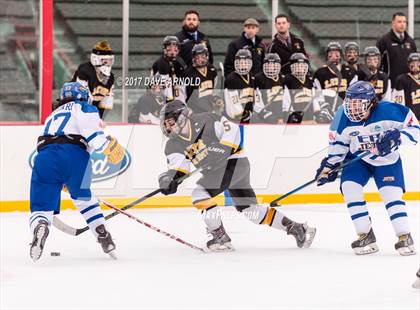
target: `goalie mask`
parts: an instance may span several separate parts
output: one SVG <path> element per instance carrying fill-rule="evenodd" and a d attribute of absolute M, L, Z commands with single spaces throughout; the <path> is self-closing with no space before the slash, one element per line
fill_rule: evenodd
<path fill-rule="evenodd" d="M 328 43 L 326 50 L 326 60 L 333 63 L 337 65 L 340 63 L 341 59 L 342 52 L 342 48 L 339 42 L 337 42 L 333 41 L 333 42 Z"/>
<path fill-rule="evenodd" d="M 407 62 L 409 70 L 410 73 L 415 76 L 419 75 L 420 71 L 420 53 L 416 53 L 418 52 L 414 53 L 411 53 L 408 57 Z"/>
<path fill-rule="evenodd" d="M 378 69 L 380 65 L 380 52 L 378 48 L 374 46 L 369 46 L 365 48 L 364 53 L 365 59 L 365 63 L 370 71 L 375 73 Z"/>
<path fill-rule="evenodd" d="M 281 68 L 281 60 L 278 54 L 274 53 L 269 53 L 265 55 L 263 63 L 263 71 L 267 78 L 273 79 L 279 76 Z"/>
<path fill-rule="evenodd" d="M 355 42 L 347 42 L 344 47 L 344 56 L 345 60 L 348 64 L 353 65 L 357 63 L 359 58 L 360 48 L 359 50 L 359 45 Z"/>
<path fill-rule="evenodd" d="M 234 63 L 235 71 L 240 75 L 247 75 L 250 71 L 253 65 L 251 52 L 249 50 L 245 49 L 240 49 L 236 54 Z"/>
<path fill-rule="evenodd" d="M 179 39 L 175 36 L 166 36 L 163 40 L 163 54 L 165 58 L 171 61 L 175 59 L 178 56 L 180 44 Z"/>
<path fill-rule="evenodd" d="M 359 122 L 363 120 L 367 117 L 369 111 L 372 107 L 377 101 L 375 90 L 371 83 L 364 81 L 359 81 L 351 85 L 348 89 L 347 89 L 343 106 L 344 106 L 344 112 L 348 119 L 354 122 Z"/>
<path fill-rule="evenodd" d="M 93 66 L 101 73 L 106 76 L 110 76 L 112 67 L 114 63 L 114 53 L 108 41 L 104 40 L 105 41 L 100 41 L 96 43 L 92 50 L 90 59 Z"/>
<path fill-rule="evenodd" d="M 208 50 L 205 44 L 197 44 L 193 47 L 192 52 L 192 61 L 194 66 L 199 68 L 207 66 L 208 62 Z"/>
<path fill-rule="evenodd" d="M 290 66 L 292 75 L 299 79 L 299 80 L 303 80 L 305 79 L 309 69 L 309 62 L 306 56 L 302 53 L 295 53 L 290 57 L 290 61 L 291 65 Z"/>
<path fill-rule="evenodd" d="M 160 126 L 163 134 L 168 137 L 171 137 L 175 135 L 179 135 L 184 127 L 186 126 L 188 119 L 189 111 L 187 106 L 184 102 L 177 100 L 168 103 L 161 109 L 160 114 Z"/>

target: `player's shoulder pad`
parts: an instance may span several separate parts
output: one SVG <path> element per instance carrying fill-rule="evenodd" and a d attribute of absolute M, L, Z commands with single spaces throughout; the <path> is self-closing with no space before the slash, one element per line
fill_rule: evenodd
<path fill-rule="evenodd" d="M 99 113 L 97 107 L 85 101 L 78 101 L 78 100 L 74 102 L 79 105 L 80 105 L 82 113 Z"/>
<path fill-rule="evenodd" d="M 393 102 L 382 100 L 378 104 L 372 112 L 369 118 L 369 122 L 389 121 L 404 122 L 410 110 L 409 108 L 403 105 Z"/>
<path fill-rule="evenodd" d="M 344 107 L 342 106 L 341 105 L 335 114 L 334 118 L 330 126 L 330 131 L 334 131 L 338 133 L 339 134 L 341 134 L 344 129 L 347 126 L 348 120 L 347 116 L 344 113 Z"/>
<path fill-rule="evenodd" d="M 184 151 L 180 142 L 178 138 L 170 138 L 166 143 L 164 152 L 165 154 L 165 156 L 169 156 L 170 154 L 177 153 L 181 153 L 181 155 Z"/>

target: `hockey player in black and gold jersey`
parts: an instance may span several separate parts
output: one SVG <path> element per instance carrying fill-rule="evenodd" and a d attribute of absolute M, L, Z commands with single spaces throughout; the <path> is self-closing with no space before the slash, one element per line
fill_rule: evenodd
<path fill-rule="evenodd" d="M 214 66 L 208 62 L 209 56 L 207 47 L 203 44 L 196 44 L 192 50 L 192 65 L 188 67 L 184 74 L 184 76 L 188 82 L 185 88 L 186 97 L 188 106 L 194 113 L 211 112 L 214 110 L 214 91 L 217 81 L 217 72 Z"/>
<path fill-rule="evenodd" d="M 300 123 L 303 121 L 306 123 L 312 123 L 315 121 L 315 117 L 319 115 L 322 122 L 330 121 L 332 118 L 327 108 L 321 109 L 320 103 L 323 103 L 322 93 L 316 91 L 314 81 L 308 72 L 309 68 L 309 62 L 305 55 L 301 53 L 295 53 L 290 57 L 291 69 L 292 73 L 285 76 L 284 82 L 283 113 L 285 122 L 290 123 Z M 324 121 L 325 117 L 329 118 Z"/>
<path fill-rule="evenodd" d="M 207 242 L 207 247 L 213 251 L 232 250 L 231 240 L 224 229 L 220 212 L 214 197 L 228 189 L 236 208 L 255 224 L 265 224 L 274 228 L 283 230 L 295 237 L 298 247 L 309 247 L 315 235 L 315 229 L 293 221 L 286 217 L 279 211 L 266 205 L 258 205 L 255 193 L 250 184 L 250 164 L 240 144 L 240 133 L 239 126 L 226 118 L 212 113 L 190 114 L 186 105 L 178 100 L 165 105 L 160 114 L 162 133 L 169 138 L 164 148 L 169 170 L 159 176 L 159 183 L 162 194 L 168 195 L 176 192 L 178 185 L 177 179 L 190 172 L 191 165 L 202 169 L 202 176 L 198 181 L 192 195 L 193 204 L 201 213 L 207 229 L 213 238 Z"/>
<path fill-rule="evenodd" d="M 411 53 L 407 60 L 409 71 L 409 73 L 405 73 L 400 75 L 396 80 L 396 84 L 393 93 L 393 101 L 403 104 L 410 108 L 414 113 L 419 121 L 420 119 L 420 53 Z"/>
<path fill-rule="evenodd" d="M 330 109 L 336 111 L 339 106 L 341 105 L 340 98 L 343 99 L 348 85 L 348 80 L 342 76 L 342 67 L 341 60 L 343 51 L 341 45 L 337 42 L 330 42 L 326 49 L 326 58 L 327 64 L 321 67 L 315 72 L 314 77 L 314 81 L 317 88 L 322 90 L 325 101 L 330 105 Z M 339 98 L 337 96 L 337 90 L 338 94 Z"/>
<path fill-rule="evenodd" d="M 114 60 L 114 53 L 108 41 L 98 41 L 92 49 L 90 62 L 82 63 L 77 69 L 73 75 L 71 82 L 78 82 L 90 90 L 92 98 L 92 104 L 98 108 L 100 117 L 103 118 L 105 110 L 109 110 L 113 108 L 113 103 L 114 75 L 111 71 Z"/>
<path fill-rule="evenodd" d="M 225 112 L 231 121 L 243 123 L 250 123 L 254 113 L 259 113 L 264 109 L 264 105 L 261 100 L 261 99 L 256 90 L 256 85 L 255 78 L 250 71 L 252 67 L 252 56 L 249 50 L 245 49 L 240 49 L 236 54 L 234 64 L 235 70 L 228 75 L 225 81 L 225 88 L 224 92 L 225 102 Z"/>
<path fill-rule="evenodd" d="M 257 92 L 258 90 L 265 106 L 265 111 L 259 113 L 259 120 L 266 123 L 283 123 L 283 90 L 284 77 L 281 73 L 281 61 L 279 55 L 271 52 L 265 55 L 263 62 L 263 72 L 258 73 L 255 78 L 256 82 Z"/>
<path fill-rule="evenodd" d="M 378 100 L 384 100 L 391 101 L 391 83 L 389 78 L 387 74 L 379 70 L 381 63 L 381 57 L 380 52 L 378 48 L 374 46 L 367 46 L 364 51 L 364 64 L 360 66 L 360 68 L 351 82 L 351 85 L 357 81 L 368 81 L 374 86 L 375 90 Z"/>
<path fill-rule="evenodd" d="M 359 69 L 360 71 L 360 64 L 358 64 L 358 62 L 360 54 L 360 48 L 358 44 L 356 42 L 350 41 L 345 44 L 344 49 L 344 58 L 345 62 L 342 66 L 341 72 L 342 76 L 342 78 L 346 80 L 347 81 L 347 85 L 350 85 L 350 83 L 356 74 Z M 341 98 L 344 99 L 344 97 Z"/>
<path fill-rule="evenodd" d="M 159 74 L 168 81 L 165 90 L 165 96 L 167 103 L 176 99 L 178 100 L 185 101 L 185 95 L 184 90 L 182 86 L 178 81 L 183 75 L 186 69 L 186 65 L 183 59 L 179 55 L 180 44 L 178 38 L 175 36 L 167 36 L 163 39 L 162 46 L 162 55 L 153 63 L 151 75 Z"/>

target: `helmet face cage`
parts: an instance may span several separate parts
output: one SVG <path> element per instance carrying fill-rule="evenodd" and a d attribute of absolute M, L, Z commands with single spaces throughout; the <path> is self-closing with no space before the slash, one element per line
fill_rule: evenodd
<path fill-rule="evenodd" d="M 344 54 L 345 60 L 350 64 L 356 64 L 359 58 L 359 48 L 357 45 L 353 44 L 347 46 L 346 45 Z"/>
<path fill-rule="evenodd" d="M 413 53 L 409 55 L 407 63 L 408 63 L 409 72 L 414 75 L 418 75 L 420 72 L 420 53 Z"/>
<path fill-rule="evenodd" d="M 267 77 L 273 79 L 279 76 L 281 69 L 281 64 L 278 62 L 272 61 L 268 61 L 263 63 L 263 71 L 266 76 Z"/>
<path fill-rule="evenodd" d="M 307 63 L 304 61 L 300 61 L 292 64 L 291 65 L 291 73 L 296 77 L 301 80 L 305 79 L 306 76 L 308 72 L 309 67 Z"/>
<path fill-rule="evenodd" d="M 374 71 L 378 69 L 380 65 L 380 56 L 375 54 L 371 55 L 370 56 L 369 54 L 365 56 L 365 63 L 369 69 L 369 70 Z"/>
<path fill-rule="evenodd" d="M 111 72 L 112 67 L 114 63 L 114 55 L 100 55 L 93 53 L 91 53 L 91 64 L 96 68 L 103 74 L 106 76 L 109 76 Z"/>
<path fill-rule="evenodd" d="M 160 110 L 160 125 L 162 132 L 165 136 L 170 137 L 180 134 L 182 130 L 186 124 L 188 119 L 188 109 L 186 106 L 177 108 L 173 110 L 170 106 L 173 103 L 168 103 Z"/>
<path fill-rule="evenodd" d="M 363 120 L 366 116 L 371 105 L 371 100 L 367 99 L 354 98 L 346 97 L 343 104 L 344 108 L 344 112 L 348 119 L 354 122 L 359 122 Z"/>
<path fill-rule="evenodd" d="M 248 58 L 236 58 L 234 62 L 235 71 L 239 74 L 241 75 L 245 75 L 249 73 L 252 67 L 252 59 Z"/>
<path fill-rule="evenodd" d="M 169 59 L 175 59 L 177 56 L 179 52 L 179 45 L 176 43 L 169 43 L 164 46 L 163 52 L 165 57 Z"/>

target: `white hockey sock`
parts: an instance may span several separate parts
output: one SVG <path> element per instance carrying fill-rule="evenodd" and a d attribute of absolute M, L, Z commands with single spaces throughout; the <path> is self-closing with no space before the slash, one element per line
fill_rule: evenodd
<path fill-rule="evenodd" d="M 90 200 L 73 200 L 76 207 L 85 219 L 90 229 L 94 235 L 97 240 L 98 234 L 96 231 L 96 227 L 105 223 L 104 217 L 99 205 L 97 199 L 92 197 Z"/>
<path fill-rule="evenodd" d="M 371 228 L 371 223 L 366 203 L 365 199 L 364 201 L 363 189 L 362 185 L 351 181 L 347 181 L 342 184 L 342 190 L 347 207 L 355 228 L 356 232 L 358 235 L 369 232 Z"/>
<path fill-rule="evenodd" d="M 408 220 L 408 216 L 406 210 L 405 203 L 402 199 L 403 192 L 401 188 L 393 186 L 386 186 L 379 189 L 379 191 L 388 213 L 395 232 L 397 236 L 399 236 L 410 233 L 410 230 Z"/>
<path fill-rule="evenodd" d="M 266 205 L 252 205 L 242 211 L 242 212 L 250 221 L 256 224 L 265 224 L 274 228 L 286 231 L 286 227 L 282 223 L 284 216 L 282 213 L 273 208 Z"/>
<path fill-rule="evenodd" d="M 44 221 L 48 222 L 48 226 L 50 226 L 52 221 L 54 211 L 36 211 L 34 212 L 32 212 L 29 220 L 30 228 L 30 229 L 33 235 L 33 233 L 35 228 L 38 224 L 40 221 Z"/>
<path fill-rule="evenodd" d="M 221 211 L 220 209 L 217 205 L 201 211 L 201 215 L 209 231 L 212 231 L 218 228 L 222 225 L 221 216 Z"/>

